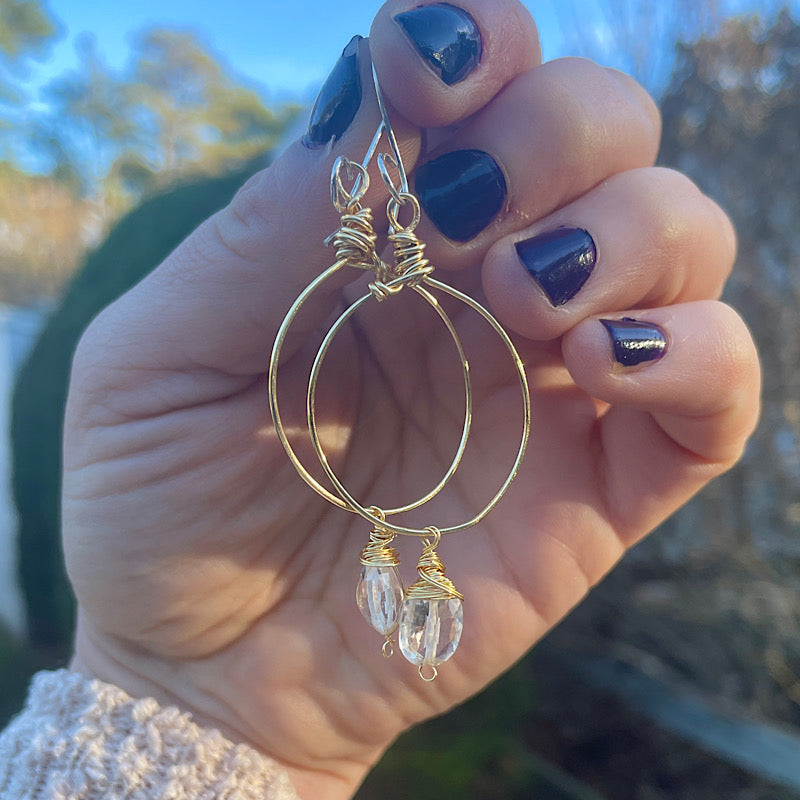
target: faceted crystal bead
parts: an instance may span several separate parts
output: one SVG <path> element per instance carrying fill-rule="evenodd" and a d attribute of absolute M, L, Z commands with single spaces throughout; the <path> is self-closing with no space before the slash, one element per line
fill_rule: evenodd
<path fill-rule="evenodd" d="M 395 566 L 363 566 L 356 590 L 356 602 L 364 618 L 376 631 L 385 636 L 393 632 L 397 626 L 404 593 L 402 582 Z"/>
<path fill-rule="evenodd" d="M 435 666 L 451 658 L 459 643 L 463 626 L 463 610 L 462 601 L 458 598 L 434 600 L 409 598 L 404 602 L 399 625 L 399 645 L 404 657 L 414 665 L 428 665 Z"/>

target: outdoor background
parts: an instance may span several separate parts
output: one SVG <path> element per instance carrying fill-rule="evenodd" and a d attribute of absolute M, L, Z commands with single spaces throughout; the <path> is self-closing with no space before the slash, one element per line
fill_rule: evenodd
<path fill-rule="evenodd" d="M 661 163 L 684 170 L 732 215 L 740 235 L 740 255 L 725 297 L 743 313 L 760 346 L 765 376 L 763 420 L 740 465 L 714 484 L 634 551 L 547 640 L 500 681 L 466 706 L 403 737 L 369 778 L 358 798 L 533 798 L 549 800 L 800 800 L 800 391 L 800 4 L 734 1 L 546 0 L 529 4 L 539 24 L 545 58 L 580 54 L 633 73 L 658 99 L 665 119 Z M 0 436 L 0 726 L 20 707 L 30 672 L 67 663 L 73 609 L 58 546 L 58 474 L 61 418 L 70 356 L 81 330 L 96 312 L 153 267 L 197 223 L 228 201 L 238 185 L 302 129 L 317 89 L 353 33 L 366 34 L 378 2 L 143 0 L 125 6 L 86 0 L 0 0 L 0 423 L 9 434 Z"/>

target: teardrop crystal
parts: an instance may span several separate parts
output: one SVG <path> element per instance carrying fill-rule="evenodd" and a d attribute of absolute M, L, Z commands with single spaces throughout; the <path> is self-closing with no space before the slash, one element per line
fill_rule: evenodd
<path fill-rule="evenodd" d="M 397 626 L 404 594 L 402 582 L 395 566 L 363 566 L 356 590 L 356 602 L 364 618 L 377 632 L 385 636 L 391 634 Z"/>
<path fill-rule="evenodd" d="M 463 602 L 457 598 L 435 600 L 408 598 L 404 602 L 399 625 L 399 646 L 405 658 L 414 665 L 428 665 L 435 666 L 451 658 L 458 647 L 463 627 Z"/>

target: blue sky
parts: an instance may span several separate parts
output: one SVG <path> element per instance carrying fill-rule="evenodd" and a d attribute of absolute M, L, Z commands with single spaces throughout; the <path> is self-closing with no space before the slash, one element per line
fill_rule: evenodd
<path fill-rule="evenodd" d="M 128 55 L 130 34 L 152 25 L 193 29 L 240 76 L 266 89 L 268 102 L 295 99 L 311 103 L 318 88 L 353 33 L 367 34 L 380 0 L 212 0 L 142 0 L 121 4 L 92 0 L 44 0 L 62 25 L 62 34 L 42 63 L 34 65 L 30 76 L 35 87 L 75 65 L 74 38 L 87 30 L 96 36 L 100 51 L 114 68 L 123 67 Z M 666 0 L 666 5 L 655 5 L 652 0 L 523 0 L 533 13 L 539 27 L 545 60 L 569 54 L 586 55 L 635 74 L 652 90 L 663 88 L 672 68 L 671 44 L 676 35 L 696 36 L 702 8 L 715 9 L 721 17 L 735 13 L 773 13 L 777 7 L 787 4 L 797 12 L 800 0 Z M 653 15 L 653 26 L 636 24 L 647 29 L 635 35 L 640 56 L 644 44 L 645 61 L 636 65 L 633 55 L 615 46 L 614 27 L 625 28 L 625 12 L 634 21 L 641 9 Z"/>
<path fill-rule="evenodd" d="M 307 98 L 315 92 L 347 42 L 356 33 L 367 34 L 373 16 L 381 4 L 378 0 L 259 0 L 141 0 L 120 4 L 95 0 L 50 0 L 48 6 L 64 27 L 61 37 L 44 62 L 33 69 L 34 82 L 40 83 L 74 65 L 74 36 L 88 30 L 96 35 L 101 51 L 112 65 L 119 68 L 126 61 L 129 33 L 150 25 L 191 28 L 201 33 L 205 41 L 228 61 L 237 73 L 263 84 L 276 98 L 286 94 Z M 549 0 L 537 2 L 537 15 L 546 56 L 550 58 L 558 54 L 561 39 L 554 10 Z"/>

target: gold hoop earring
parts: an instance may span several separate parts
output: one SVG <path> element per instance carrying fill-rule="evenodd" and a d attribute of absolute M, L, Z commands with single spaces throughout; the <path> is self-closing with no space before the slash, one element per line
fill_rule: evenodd
<path fill-rule="evenodd" d="M 269 375 L 269 403 L 277 434 L 290 460 L 304 481 L 327 501 L 372 523 L 369 540 L 361 554 L 362 570 L 356 593 L 361 613 L 384 637 L 383 654 L 392 655 L 391 634 L 399 627 L 399 646 L 406 659 L 417 666 L 421 677 L 428 682 L 437 676 L 437 666 L 452 657 L 458 646 L 463 625 L 462 595 L 445 575 L 444 566 L 436 551 L 442 536 L 468 529 L 483 520 L 504 496 L 519 471 L 530 434 L 531 404 L 525 368 L 510 338 L 495 317 L 475 299 L 432 277 L 433 267 L 424 256 L 424 246 L 414 232 L 421 218 L 419 202 L 409 189 L 406 173 L 373 65 L 372 71 L 381 120 L 362 165 L 340 156 L 334 164 L 331 179 L 331 199 L 340 215 L 340 228 L 325 241 L 336 248 L 336 261 L 305 288 L 290 308 L 277 333 L 271 356 Z M 385 509 L 373 503 L 364 506 L 350 492 L 331 468 L 320 439 L 316 409 L 316 394 L 320 370 L 335 336 L 357 311 L 370 301 L 383 302 L 409 287 L 439 314 L 454 342 L 463 368 L 465 391 L 465 416 L 461 439 L 452 462 L 441 481 L 423 497 L 402 507 Z M 469 366 L 458 332 L 431 290 L 436 290 L 471 308 L 489 324 L 510 354 L 520 384 L 523 416 L 521 440 L 509 473 L 489 502 L 473 517 L 456 525 L 415 528 L 394 523 L 387 518 L 421 507 L 440 493 L 458 469 L 470 434 L 472 418 L 472 395 Z M 277 397 L 277 374 L 281 351 L 290 326 L 303 304 L 323 283 L 345 266 L 371 271 L 375 275 L 368 292 L 354 301 L 332 324 L 319 347 L 310 372 L 305 403 L 310 440 L 322 468 L 333 487 L 335 494 L 321 485 L 302 464 L 291 447 L 280 414 Z M 393 264 L 387 264 L 378 255 L 371 211 L 360 205 L 369 185 L 368 167 L 385 133 L 392 152 L 377 154 L 378 169 L 390 195 L 386 213 L 389 223 L 389 240 L 393 247 Z M 397 570 L 399 558 L 390 543 L 396 534 L 420 538 L 424 548 L 417 564 L 418 580 L 404 591 Z M 410 207 L 412 219 L 406 226 L 399 223 L 401 209 Z M 394 182 L 389 170 L 398 172 L 399 188 Z"/>
<path fill-rule="evenodd" d="M 278 436 L 291 462 L 305 482 L 327 501 L 350 512 L 355 510 L 341 493 L 334 495 L 320 484 L 301 463 L 288 440 L 278 404 L 277 380 L 281 351 L 291 324 L 306 301 L 324 282 L 345 266 L 372 270 L 376 276 L 369 293 L 343 313 L 324 348 L 326 353 L 335 333 L 365 301 L 374 296 L 381 300 L 395 293 L 399 284 L 389 278 L 391 269 L 377 257 L 375 246 L 376 237 L 372 228 L 370 210 L 361 207 L 360 202 L 369 187 L 369 177 L 365 167 L 340 156 L 334 164 L 331 181 L 331 199 L 341 215 L 341 227 L 325 241 L 336 248 L 336 261 L 302 291 L 287 313 L 277 333 L 270 362 L 269 379 L 270 408 Z M 384 637 L 382 652 L 387 658 L 394 653 L 391 638 L 399 623 L 399 617 L 405 592 L 398 570 L 399 558 L 396 550 L 389 546 L 395 534 L 386 526 L 386 517 L 407 512 L 420 507 L 438 495 L 456 472 L 467 446 L 472 418 L 472 393 L 468 361 L 461 340 L 450 318 L 435 298 L 423 287 L 415 286 L 415 290 L 439 314 L 454 343 L 462 366 L 465 395 L 464 422 L 460 439 L 451 464 L 437 485 L 417 500 L 395 508 L 381 508 L 372 504 L 367 514 L 374 527 L 360 557 L 362 569 L 356 588 L 356 602 L 367 622 Z M 315 414 L 312 410 L 310 419 L 313 440 L 319 441 Z M 354 184 L 350 190 L 344 184 L 345 178 Z M 318 370 L 312 381 L 316 390 Z M 308 402 L 313 404 L 314 392 Z"/>

